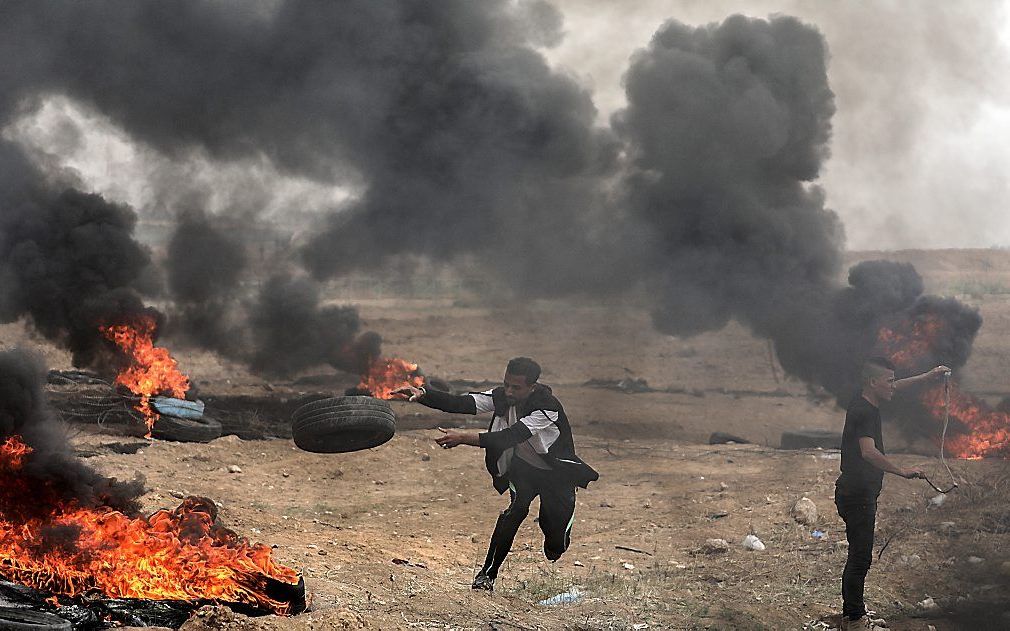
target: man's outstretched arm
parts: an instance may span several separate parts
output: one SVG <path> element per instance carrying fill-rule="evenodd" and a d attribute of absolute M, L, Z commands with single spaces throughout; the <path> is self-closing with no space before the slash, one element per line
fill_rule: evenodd
<path fill-rule="evenodd" d="M 924 373 L 894 381 L 894 385 L 896 389 L 902 389 L 921 382 L 937 378 L 943 375 L 951 373 L 951 369 L 945 366 L 940 365 Z"/>
<path fill-rule="evenodd" d="M 396 391 L 396 394 L 402 394 L 410 401 L 420 403 L 431 408 L 450 413 L 477 414 L 478 408 L 475 398 L 471 395 L 454 395 L 436 390 L 427 390 L 424 386 L 420 388 L 409 386 Z"/>

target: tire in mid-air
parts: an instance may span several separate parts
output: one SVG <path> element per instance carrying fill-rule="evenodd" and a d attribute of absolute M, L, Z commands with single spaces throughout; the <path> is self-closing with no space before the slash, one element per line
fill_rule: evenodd
<path fill-rule="evenodd" d="M 345 396 L 310 402 L 296 409 L 292 416 L 292 434 L 296 445 L 302 450 L 319 453 L 335 453 L 355 451 L 376 447 L 390 440 L 395 433 L 395 416 L 387 402 L 367 396 Z"/>

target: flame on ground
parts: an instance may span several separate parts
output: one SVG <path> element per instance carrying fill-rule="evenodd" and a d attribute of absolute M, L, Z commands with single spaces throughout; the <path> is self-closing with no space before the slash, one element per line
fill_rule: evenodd
<path fill-rule="evenodd" d="M 147 517 L 131 517 L 107 507 L 87 508 L 63 499 L 51 482 L 35 478 L 22 471 L 34 452 L 17 437 L 12 437 L 0 446 L 0 576 L 53 594 L 70 597 L 97 591 L 108 597 L 182 601 L 207 600 L 247 604 L 279 614 L 290 613 L 291 603 L 276 600 L 267 595 L 269 578 L 295 586 L 300 581 L 297 572 L 272 560 L 270 547 L 249 542 L 216 522 L 216 506 L 206 498 L 188 497 L 175 510 L 160 510 Z"/>
<path fill-rule="evenodd" d="M 945 452 L 955 457 L 969 459 L 988 457 L 1010 458 L 1010 414 L 993 410 L 987 403 L 960 389 L 952 379 L 949 384 L 949 417 L 951 421 L 959 422 L 968 429 L 970 433 L 956 433 L 948 431 L 944 445 Z M 907 320 L 892 328 L 882 328 L 878 333 L 878 348 L 899 368 L 908 370 L 919 369 L 935 355 L 936 341 L 947 331 L 947 323 L 936 314 L 926 314 L 913 320 Z M 921 396 L 921 401 L 933 419 L 942 425 L 947 411 L 947 399 L 942 383 L 928 388 Z"/>
<path fill-rule="evenodd" d="M 398 358 L 385 358 L 373 361 L 366 374 L 362 375 L 358 390 L 368 392 L 374 397 L 380 399 L 392 399 L 395 391 L 409 386 L 421 387 L 425 380 L 418 370 L 417 365 Z"/>
<path fill-rule="evenodd" d="M 150 406 L 150 397 L 167 393 L 175 397 L 184 397 L 190 386 L 189 378 L 180 372 L 176 362 L 165 348 L 154 346 L 153 340 L 156 333 L 157 325 L 155 319 L 149 315 L 145 314 L 133 318 L 132 322 L 100 326 L 101 333 L 116 345 L 129 360 L 125 368 L 117 375 L 115 383 L 123 386 L 141 398 L 137 408 L 144 416 L 148 429 L 148 437 L 155 421 L 159 416 Z"/>

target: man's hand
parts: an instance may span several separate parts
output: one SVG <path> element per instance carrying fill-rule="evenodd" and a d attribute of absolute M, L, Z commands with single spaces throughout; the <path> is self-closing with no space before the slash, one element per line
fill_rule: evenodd
<path fill-rule="evenodd" d="M 447 430 L 438 426 L 438 431 L 442 432 L 443 436 L 436 438 L 435 442 L 440 445 L 443 449 L 449 449 L 462 444 L 475 446 L 479 446 L 479 438 L 477 434 L 473 432 L 465 432 L 454 430 Z"/>
<path fill-rule="evenodd" d="M 943 365 L 941 365 L 934 368 L 927 373 L 929 377 L 934 378 L 940 377 L 948 375 L 952 372 L 950 368 Z"/>
<path fill-rule="evenodd" d="M 392 392 L 395 395 L 399 395 L 403 398 L 409 401 L 414 402 L 421 398 L 426 392 L 423 387 L 419 388 L 410 385 Z"/>
<path fill-rule="evenodd" d="M 924 473 L 921 469 L 916 467 L 910 468 L 904 468 L 900 470 L 899 475 L 904 478 L 909 479 L 920 479 L 924 478 Z"/>

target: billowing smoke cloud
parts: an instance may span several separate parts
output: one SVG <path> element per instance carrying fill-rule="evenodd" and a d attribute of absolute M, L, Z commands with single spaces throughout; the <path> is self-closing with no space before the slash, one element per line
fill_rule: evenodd
<path fill-rule="evenodd" d="M 720 327 L 734 317 L 773 341 L 786 370 L 840 394 L 851 386 L 856 364 L 873 348 L 878 326 L 921 302 L 921 281 L 912 269 L 879 263 L 854 269 L 847 288 L 837 287 L 844 232 L 815 182 L 827 156 L 835 101 L 827 81 L 825 44 L 817 30 L 792 18 L 750 19 L 739 16 L 700 29 L 669 21 L 633 59 L 625 78 L 629 107 L 613 116 L 611 130 L 595 126 L 596 111 L 587 89 L 549 67 L 535 47 L 557 43 L 562 21 L 544 1 L 348 2 L 323 4 L 293 0 L 264 2 L 109 3 L 5 3 L 0 12 L 0 40 L 10 62 L 1 73 L 0 121 L 56 92 L 107 116 L 142 146 L 182 159 L 196 150 L 218 160 L 268 160 L 279 171 L 352 189 L 357 194 L 313 232 L 296 258 L 320 281 L 352 269 L 373 268 L 403 252 L 440 260 L 477 259 L 523 296 L 644 287 L 658 297 L 654 320 L 661 330 L 684 336 Z M 218 350 L 245 353 L 256 369 L 286 372 L 319 360 L 340 366 L 358 328 L 356 312 L 322 306 L 317 287 L 297 274 L 270 279 L 248 313 L 248 330 L 259 346 L 218 344 Z M 180 244 L 171 257 L 170 281 L 175 298 L 209 336 L 202 344 L 233 338 L 208 324 L 237 280 L 238 257 L 207 280 L 184 268 L 186 248 Z M 208 254 L 225 244 L 209 231 L 199 236 L 184 223 L 176 241 Z"/>
<path fill-rule="evenodd" d="M 360 321 L 356 308 L 322 305 L 319 283 L 302 275 L 276 272 L 265 281 L 254 298 L 242 290 L 241 282 L 247 258 L 244 244 L 202 213 L 188 213 L 182 217 L 170 241 L 166 260 L 170 289 L 176 303 L 171 326 L 187 340 L 199 346 L 246 363 L 257 373 L 275 376 L 286 376 L 303 369 L 322 364 L 363 374 L 381 354 L 381 337 L 374 333 L 360 334 Z"/>
<path fill-rule="evenodd" d="M 630 167 L 625 183 L 625 202 L 633 216 L 649 226 L 660 302 L 653 315 L 657 327 L 672 334 L 687 335 L 722 326 L 731 319 L 741 320 L 760 335 L 772 339 L 783 367 L 790 373 L 825 387 L 841 398 L 855 391 L 859 363 L 875 351 L 879 326 L 896 318 L 915 317 L 917 310 L 943 311 L 952 325 L 952 337 L 966 342 L 952 343 L 940 359 L 955 367 L 963 365 L 981 320 L 974 311 L 955 302 L 921 297 L 923 282 L 911 266 L 880 261 L 863 263 L 850 270 L 848 288 L 837 287 L 843 232 L 836 214 L 825 208 L 823 192 L 813 184 L 827 155 L 835 101 L 827 82 L 825 45 L 818 31 L 790 17 L 776 17 L 766 21 L 735 16 L 720 24 L 696 28 L 670 21 L 657 32 L 648 48 L 636 54 L 625 77 L 628 107 L 615 115 L 613 125 L 628 148 Z"/>
<path fill-rule="evenodd" d="M 381 337 L 374 333 L 367 333 L 358 337 L 360 323 L 357 310 L 353 308 L 321 305 L 318 284 L 310 279 L 276 275 L 267 281 L 251 314 L 251 323 L 255 341 L 251 364 L 254 370 L 263 373 L 288 374 L 309 366 L 327 363 L 337 368 L 364 374 L 372 361 L 378 358 L 381 346 Z"/>
<path fill-rule="evenodd" d="M 85 507 L 105 505 L 129 514 L 136 514 L 139 510 L 138 498 L 145 492 L 143 479 L 137 478 L 131 481 L 119 481 L 102 476 L 74 456 L 69 447 L 69 439 L 64 428 L 55 420 L 47 406 L 42 387 L 45 371 L 38 359 L 20 350 L 0 351 L 0 444 L 15 435 L 20 435 L 25 443 L 36 452 L 19 475 L 25 477 L 17 484 L 0 484 L 0 510 L 5 506 L 17 506 L 17 514 L 25 517 L 23 510 L 35 508 L 43 515 L 53 512 L 53 504 L 73 500 Z M 38 492 L 37 501 L 33 506 L 26 505 L 22 497 L 8 497 L 5 491 L 16 496 L 22 492 L 26 483 Z"/>
<path fill-rule="evenodd" d="M 27 317 L 33 326 L 47 338 L 66 345 L 73 354 L 75 365 L 90 365 L 98 359 L 105 346 L 98 326 L 115 322 L 118 315 L 142 312 L 144 308 L 135 287 L 149 261 L 148 253 L 131 237 L 136 217 L 130 209 L 107 202 L 99 196 L 52 184 L 30 164 L 21 151 L 10 143 L 0 141 L 0 317 L 5 322 Z"/>

